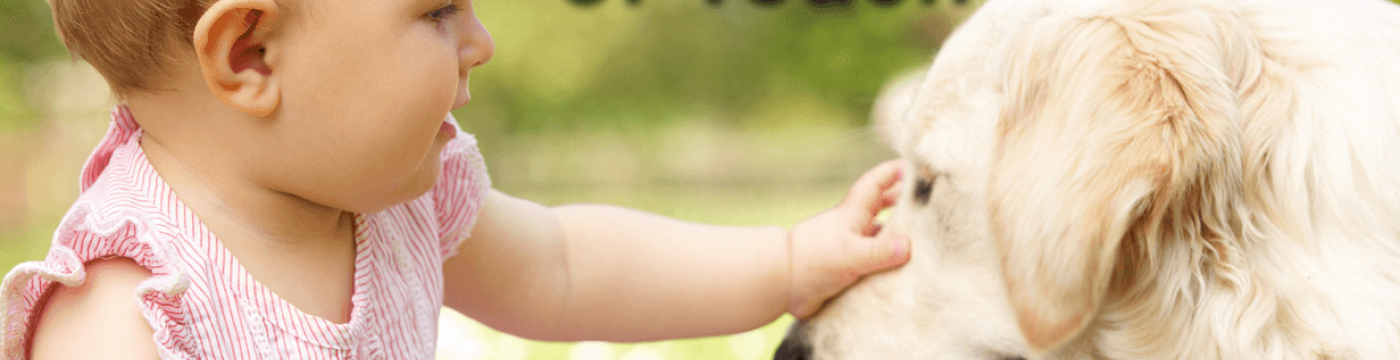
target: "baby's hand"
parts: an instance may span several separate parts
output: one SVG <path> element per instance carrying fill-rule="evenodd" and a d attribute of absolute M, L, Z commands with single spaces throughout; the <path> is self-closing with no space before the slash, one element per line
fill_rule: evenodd
<path fill-rule="evenodd" d="M 836 207 L 818 214 L 796 225 L 788 236 L 791 273 L 788 312 L 799 318 L 805 318 L 817 312 L 828 299 L 839 293 L 864 275 L 904 264 L 909 258 L 909 241 L 905 236 L 882 230 L 875 220 L 877 214 L 894 203 L 901 193 L 902 187 L 897 186 L 905 167 L 901 160 L 892 160 L 878 165 L 863 175 L 855 182 L 844 201 Z"/>

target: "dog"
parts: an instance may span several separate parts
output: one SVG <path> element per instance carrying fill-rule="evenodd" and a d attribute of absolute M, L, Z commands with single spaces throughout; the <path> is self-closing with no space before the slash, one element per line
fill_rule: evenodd
<path fill-rule="evenodd" d="M 989 0 L 946 40 L 921 82 L 911 91 L 889 90 L 876 113 L 886 137 L 909 165 L 904 192 L 886 225 L 913 238 L 912 260 L 902 268 L 864 278 L 812 318 L 794 324 L 776 359 L 1308 359 L 1400 359 L 1400 6 L 1381 0 Z"/>

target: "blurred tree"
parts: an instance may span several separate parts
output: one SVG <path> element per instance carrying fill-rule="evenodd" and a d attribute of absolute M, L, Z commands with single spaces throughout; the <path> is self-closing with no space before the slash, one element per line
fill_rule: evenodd
<path fill-rule="evenodd" d="M 24 76 L 29 65 L 41 61 L 61 57 L 66 52 L 54 32 L 48 7 L 46 2 L 33 0 L 0 0 L 0 130 L 28 126 L 36 123 L 37 117 L 24 98 Z"/>
<path fill-rule="evenodd" d="M 733 124 L 761 126 L 764 120 L 750 117 L 755 109 L 796 98 L 813 98 L 844 114 L 826 117 L 849 119 L 851 125 L 862 124 L 875 93 L 891 75 L 929 61 L 936 45 L 918 24 L 933 24 L 943 35 L 957 21 L 920 21 L 941 15 L 946 6 L 910 0 L 886 6 L 870 1 L 852 1 L 839 5 L 815 6 L 796 0 L 761 6 L 738 0 L 714 6 L 704 1 L 644 1 L 632 6 L 624 1 L 601 1 L 584 5 L 558 0 L 522 0 L 507 2 L 477 2 L 479 15 L 498 41 L 497 59 L 473 73 L 474 106 L 498 109 L 508 131 L 526 133 L 583 127 L 654 126 L 695 115 Z"/>
<path fill-rule="evenodd" d="M 63 55 L 65 51 L 53 29 L 50 12 L 46 2 L 31 0 L 0 0 L 0 63 L 26 63 L 55 58 Z"/>

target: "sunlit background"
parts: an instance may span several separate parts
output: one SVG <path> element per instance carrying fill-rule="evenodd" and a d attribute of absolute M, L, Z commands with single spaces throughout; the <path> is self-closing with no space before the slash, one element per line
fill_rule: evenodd
<path fill-rule="evenodd" d="M 495 59 L 472 73 L 472 103 L 454 113 L 467 131 L 477 135 L 497 189 L 549 205 L 577 202 L 599 202 L 629 206 L 686 220 L 731 225 L 789 225 L 838 203 L 855 175 L 894 155 L 869 128 L 870 106 L 880 88 L 893 78 L 927 63 L 944 36 L 973 9 L 947 0 L 827 1 L 685 0 L 595 0 L 477 0 L 475 9 L 498 43 Z M 54 227 L 77 195 L 79 167 L 106 130 L 112 100 L 100 77 L 82 61 L 72 62 L 53 32 L 47 7 L 41 0 L 0 0 L 0 207 L 0 271 L 45 256 Z M 450 311 L 444 311 L 439 359 L 624 359 L 760 359 L 770 357 L 790 320 L 787 316 L 761 329 L 731 336 L 640 344 L 531 342 L 497 332 Z"/>

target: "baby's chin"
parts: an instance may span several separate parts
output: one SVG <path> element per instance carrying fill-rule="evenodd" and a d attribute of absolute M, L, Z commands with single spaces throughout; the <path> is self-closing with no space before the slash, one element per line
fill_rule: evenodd
<path fill-rule="evenodd" d="M 431 190 L 436 183 L 439 177 L 441 169 L 440 162 L 440 154 L 442 145 L 434 146 L 434 150 L 423 163 L 419 170 L 402 185 L 396 193 L 394 197 L 394 201 L 385 208 L 408 202 L 421 197 Z"/>
<path fill-rule="evenodd" d="M 355 194 L 349 194 L 348 199 L 344 199 L 339 206 L 332 206 L 344 211 L 362 214 L 374 213 L 418 199 L 428 193 L 437 182 L 440 172 L 440 146 L 435 146 L 436 150 L 422 164 L 415 172 L 388 186 L 377 186 L 383 191 L 373 192 L 359 192 Z"/>

